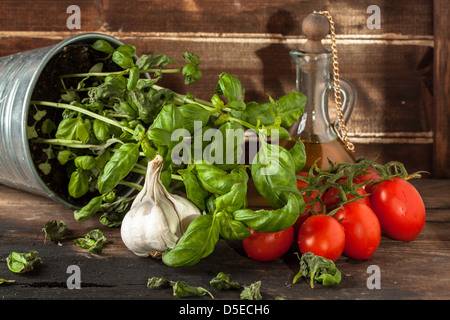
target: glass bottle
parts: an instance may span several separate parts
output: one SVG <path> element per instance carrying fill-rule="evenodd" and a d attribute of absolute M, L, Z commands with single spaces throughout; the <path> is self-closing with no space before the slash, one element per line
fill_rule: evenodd
<path fill-rule="evenodd" d="M 314 12 L 303 21 L 302 29 L 306 36 L 307 40 L 302 50 L 294 50 L 289 53 L 296 63 L 296 90 L 301 92 L 308 98 L 304 113 L 300 118 L 289 130 L 294 140 L 301 139 L 305 146 L 307 161 L 303 171 L 307 171 L 316 162 L 320 169 L 329 169 L 329 160 L 336 164 L 345 162 L 349 163 L 356 162 L 352 152 L 348 150 L 337 134 L 337 121 L 332 123 L 329 116 L 328 105 L 329 92 L 333 85 L 333 79 L 330 73 L 330 64 L 332 57 L 332 52 L 324 48 L 321 41 L 327 34 L 329 30 L 329 24 L 327 18 Z M 340 90 L 342 98 L 342 110 L 345 124 L 348 121 L 356 102 L 356 91 L 350 82 L 340 78 Z"/>

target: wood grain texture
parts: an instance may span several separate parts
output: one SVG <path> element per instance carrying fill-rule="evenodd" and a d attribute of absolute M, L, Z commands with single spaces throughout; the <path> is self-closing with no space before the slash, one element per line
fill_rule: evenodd
<path fill-rule="evenodd" d="M 438 1 L 434 1 L 435 19 L 434 29 L 435 33 L 435 47 L 434 90 L 434 98 L 433 129 L 435 133 L 434 156 L 433 160 L 434 164 L 434 168 L 436 176 L 443 176 L 450 177 L 450 170 L 448 164 L 448 159 L 450 155 L 450 141 L 449 137 L 450 131 L 450 37 L 450 24 L 447 17 L 450 15 L 450 4 L 446 1 Z"/>
<path fill-rule="evenodd" d="M 81 30 L 67 30 L 66 21 L 70 14 L 66 12 L 67 6 L 75 4 L 70 1 L 24 0 L 20 2 L 5 0 L 0 3 L 0 56 L 56 43 L 74 34 L 93 31 L 110 34 L 125 42 L 135 44 L 139 53 L 166 53 L 180 59 L 183 51 L 191 50 L 200 55 L 204 76 L 200 82 L 186 89 L 179 79 L 167 77 L 166 84 L 177 90 L 188 91 L 206 99 L 211 96 L 219 73 L 226 71 L 234 74 L 240 78 L 246 90 L 248 100 L 265 101 L 267 92 L 276 97 L 294 89 L 295 74 L 294 65 L 288 51 L 303 45 L 304 37 L 301 32 L 301 23 L 306 15 L 317 9 L 329 9 L 336 22 L 341 74 L 355 85 L 358 93 L 357 106 L 348 125 L 350 133 L 364 153 L 373 148 L 372 154 L 389 154 L 400 159 L 407 159 L 407 164 L 415 168 L 422 166 L 425 171 L 434 166 L 433 175 L 437 177 L 449 176 L 446 164 L 449 146 L 448 131 L 450 116 L 448 109 L 448 77 L 446 66 L 448 59 L 447 37 L 449 28 L 445 13 L 448 4 L 438 1 L 436 6 L 430 1 L 381 1 L 377 3 L 381 10 L 381 29 L 368 29 L 365 22 L 369 16 L 365 9 L 373 2 L 350 0 L 336 2 L 331 0 L 309 1 L 278 0 L 272 1 L 206 1 L 190 0 L 178 1 L 144 0 L 125 3 L 117 0 L 76 1 L 81 10 Z M 422 145 L 426 146 L 425 154 L 416 155 L 416 150 Z M 411 148 L 395 148 L 395 144 L 405 144 Z M 334 116 L 333 106 L 330 102 L 330 116 Z M 439 95 L 433 95 L 433 86 L 436 91 Z M 424 161 L 421 166 L 417 159 Z"/>
<path fill-rule="evenodd" d="M 446 300 L 450 298 L 450 270 L 446 267 L 450 261 L 450 201 L 441 191 L 450 188 L 450 180 L 412 180 L 423 197 L 427 210 L 426 224 L 420 236 L 413 242 L 398 242 L 383 236 L 381 244 L 370 261 L 358 261 L 342 256 L 336 263 L 343 276 L 341 283 L 334 287 L 323 287 L 319 284 L 313 289 L 309 288 L 309 283 L 303 279 L 293 286 L 292 279 L 298 271 L 298 263 L 295 246 L 281 259 L 266 263 L 257 262 L 247 258 L 240 241 L 220 242 L 213 253 L 194 267 L 169 268 L 159 260 L 136 257 L 122 243 L 118 229 L 102 227 L 95 217 L 81 223 L 73 221 L 72 212 L 49 199 L 2 186 L 0 188 L 0 258 L 3 262 L 11 251 L 25 252 L 37 250 L 44 263 L 29 274 L 13 274 L 7 268 L 6 263 L 0 263 L 0 274 L 2 278 L 17 280 L 13 285 L 1 285 L 0 300 L 50 300 L 63 299 L 86 300 L 181 300 L 173 297 L 171 290 L 150 290 L 146 288 L 147 279 L 153 276 L 185 281 L 190 284 L 210 289 L 217 300 L 239 300 L 239 291 L 217 291 L 209 286 L 209 281 L 220 271 L 231 274 L 234 280 L 246 285 L 261 280 L 262 284 L 261 292 L 264 299 L 270 300 L 280 296 L 287 300 L 344 300 L 349 299 L 380 300 Z M 84 235 L 94 228 L 102 228 L 108 240 L 101 255 L 94 255 L 76 246 L 73 240 Z M 49 242 L 44 243 L 42 229 L 44 223 L 52 219 L 60 219 L 65 221 L 70 231 L 60 246 Z M 81 271 L 81 290 L 68 290 L 66 282 L 69 276 L 66 269 L 70 265 L 78 265 Z M 378 265 L 381 271 L 381 289 L 367 289 L 367 268 L 371 265 Z M 209 301 L 208 296 L 196 299 Z"/>
<path fill-rule="evenodd" d="M 338 34 L 371 34 L 390 33 L 416 35 L 433 35 L 433 14 L 432 3 L 428 1 L 378 1 L 382 16 L 381 29 L 367 29 L 366 21 L 369 16 L 366 11 L 373 1 L 348 0 L 337 2 L 330 0 L 310 1 L 279 0 L 271 1 L 211 0 L 207 1 L 195 0 L 143 0 L 126 2 L 118 0 L 80 0 L 75 2 L 67 0 L 60 1 L 42 0 L 38 1 L 28 0 L 21 0 L 19 5 L 15 0 L 3 0 L 0 5 L 2 16 L 0 20 L 0 30 L 47 31 L 67 31 L 66 20 L 71 15 L 66 12 L 68 6 L 75 4 L 81 8 L 82 28 L 85 32 L 95 30 L 129 32 L 208 32 L 231 33 L 271 33 L 289 35 L 299 34 L 302 21 L 307 15 L 315 10 L 329 10 L 337 21 L 336 30 Z"/>

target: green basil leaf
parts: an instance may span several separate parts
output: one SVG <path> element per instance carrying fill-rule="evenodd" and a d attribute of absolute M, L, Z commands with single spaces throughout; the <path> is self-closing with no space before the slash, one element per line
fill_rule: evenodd
<path fill-rule="evenodd" d="M 91 124 L 90 120 L 86 119 L 85 119 L 83 123 L 77 126 L 77 135 L 79 139 L 80 139 L 82 143 L 86 143 L 90 136 L 91 128 Z"/>
<path fill-rule="evenodd" d="M 78 138 L 77 133 L 77 129 L 79 125 L 83 124 L 83 120 L 80 116 L 75 118 L 66 118 L 62 120 L 61 121 L 58 126 L 57 131 L 55 135 L 55 138 L 59 139 L 70 140 L 75 140 Z"/>
<path fill-rule="evenodd" d="M 177 129 L 183 128 L 184 122 L 183 114 L 181 112 L 174 104 L 168 104 L 162 108 L 162 109 L 159 113 L 150 128 L 157 128 L 162 129 L 170 133 Z"/>
<path fill-rule="evenodd" d="M 196 82 L 200 79 L 202 75 L 202 71 L 201 70 L 198 66 L 191 64 L 186 64 L 182 69 L 182 74 L 185 80 L 185 85 L 191 84 Z"/>
<path fill-rule="evenodd" d="M 261 232 L 276 232 L 284 230 L 294 224 L 300 214 L 304 212 L 305 208 L 305 204 L 301 195 L 290 193 L 288 197 L 288 202 L 284 207 L 273 210 L 262 209 L 255 211 L 251 209 L 240 209 L 233 212 L 234 219 L 242 222 L 256 231 Z"/>
<path fill-rule="evenodd" d="M 87 156 L 79 156 L 74 159 L 74 163 L 77 168 L 80 168 L 84 170 L 89 170 L 93 169 L 96 165 L 96 161 L 94 157 L 86 155 Z"/>
<path fill-rule="evenodd" d="M 148 100 L 146 95 L 142 92 L 135 90 L 130 90 L 128 91 L 129 103 L 133 109 L 138 110 L 139 117 L 143 122 L 147 124 L 151 123 L 154 119 L 155 115 L 154 116 L 154 111 L 150 104 L 149 100 Z"/>
<path fill-rule="evenodd" d="M 35 266 L 41 264 L 41 260 L 38 256 L 38 252 L 34 250 L 27 253 L 12 252 L 6 259 L 9 270 L 15 273 L 23 273 L 28 272 L 33 270 Z"/>
<path fill-rule="evenodd" d="M 108 41 L 104 40 L 96 40 L 92 45 L 91 47 L 96 50 L 99 51 L 106 53 L 111 54 L 114 52 L 114 49 Z"/>
<path fill-rule="evenodd" d="M 44 134 L 49 134 L 57 128 L 54 122 L 48 118 L 44 120 L 42 124 L 41 129 Z"/>
<path fill-rule="evenodd" d="M 189 169 L 181 169 L 177 171 L 181 175 L 186 191 L 187 199 L 194 203 L 198 207 L 200 211 L 204 211 L 206 208 L 206 199 L 210 194 L 203 188 L 196 175 Z"/>
<path fill-rule="evenodd" d="M 251 175 L 256 188 L 261 195 L 268 200 L 273 207 L 279 208 L 283 206 L 287 203 L 287 196 L 291 193 L 300 194 L 297 188 L 297 183 L 295 173 L 295 164 L 291 154 L 284 148 L 280 146 L 263 142 L 260 149 L 253 159 L 251 166 Z"/>
<path fill-rule="evenodd" d="M 171 142 L 171 134 L 167 131 L 163 129 L 157 128 L 150 128 L 147 132 L 147 137 L 156 144 L 160 146 L 168 146 Z"/>
<path fill-rule="evenodd" d="M 182 113 L 184 121 L 183 122 L 183 127 L 189 131 L 192 135 L 194 132 L 194 125 L 195 121 L 201 122 L 201 127 L 206 126 L 211 116 L 211 112 L 205 109 L 198 105 L 194 104 L 186 104 L 177 108 Z"/>
<path fill-rule="evenodd" d="M 214 162 L 217 167 L 223 170 L 228 171 L 232 169 L 242 162 L 243 147 L 242 147 L 245 141 L 245 131 L 241 124 L 237 122 L 227 122 L 219 127 L 219 134 L 210 145 L 216 152 L 214 159 Z"/>
<path fill-rule="evenodd" d="M 198 178 L 205 190 L 215 194 L 222 195 L 227 193 L 230 191 L 234 184 L 242 180 L 248 180 L 248 175 L 245 170 L 240 167 L 236 170 L 234 169 L 229 173 L 211 164 L 205 162 L 201 162 L 194 165 L 197 173 Z"/>
<path fill-rule="evenodd" d="M 295 172 L 297 173 L 301 171 L 306 163 L 306 153 L 304 145 L 302 141 L 301 140 L 297 140 L 294 146 L 289 151 L 294 161 L 295 168 Z"/>
<path fill-rule="evenodd" d="M 142 56 L 138 58 L 136 62 L 136 66 L 141 70 L 147 70 L 153 67 L 163 67 L 169 64 L 174 63 L 176 62 L 172 59 L 166 55 L 150 54 L 143 54 Z"/>
<path fill-rule="evenodd" d="M 74 219 L 81 222 L 86 220 L 95 214 L 100 210 L 102 203 L 102 196 L 98 196 L 93 198 L 89 201 L 89 203 L 84 206 L 79 210 L 75 210 L 74 213 Z"/>
<path fill-rule="evenodd" d="M 137 162 L 140 153 L 138 144 L 126 143 L 121 145 L 119 149 L 115 152 L 111 158 L 106 164 L 102 173 L 99 178 L 97 188 L 101 194 L 107 193 L 113 189 L 118 183 L 128 175 Z"/>
<path fill-rule="evenodd" d="M 130 69 L 129 73 L 129 77 L 127 83 L 127 89 L 130 90 L 134 90 L 136 87 L 140 74 L 139 69 L 136 67 L 134 67 Z"/>
<path fill-rule="evenodd" d="M 281 125 L 285 127 L 289 127 L 297 121 L 303 113 L 306 105 L 306 96 L 300 92 L 294 91 L 279 98 L 277 104 L 278 102 L 278 115 L 281 119 Z"/>
<path fill-rule="evenodd" d="M 40 163 L 38 166 L 38 167 L 42 172 L 45 176 L 46 175 L 50 174 L 51 170 L 51 164 L 47 162 L 43 163 Z"/>
<path fill-rule="evenodd" d="M 123 90 L 114 83 L 112 82 L 105 82 L 100 85 L 89 90 L 88 95 L 91 100 L 91 102 L 98 101 L 104 101 L 108 103 L 109 99 L 122 100 L 123 98 Z"/>
<path fill-rule="evenodd" d="M 128 80 L 122 75 L 111 74 L 106 76 L 104 82 L 106 83 L 110 83 L 119 89 L 123 90 L 127 88 Z"/>
<path fill-rule="evenodd" d="M 87 173 L 87 172 L 80 168 L 78 168 L 74 171 L 73 171 L 70 177 L 68 188 L 69 195 L 73 197 L 74 198 L 79 198 L 84 195 L 89 191 L 89 177 Z"/>
<path fill-rule="evenodd" d="M 215 208 L 219 212 L 224 211 L 229 212 L 233 212 L 244 207 L 246 207 L 247 203 L 247 181 L 243 180 L 238 182 L 234 184 L 229 192 L 218 197 L 214 201 Z"/>
<path fill-rule="evenodd" d="M 112 133 L 111 126 L 110 124 L 98 119 L 94 119 L 93 124 L 93 131 L 96 138 L 97 139 L 101 142 L 105 141 L 112 137 Z"/>
<path fill-rule="evenodd" d="M 225 211 L 217 212 L 216 216 L 220 229 L 220 234 L 223 239 L 228 240 L 242 240 L 251 236 L 251 234 L 247 225 L 240 221 L 235 220 L 232 214 Z"/>
<path fill-rule="evenodd" d="M 148 137 L 146 136 L 144 136 L 141 142 L 141 149 L 148 161 L 150 161 L 154 159 L 157 154 L 157 152 L 151 145 Z"/>
<path fill-rule="evenodd" d="M 216 92 L 222 94 L 226 97 L 228 101 L 227 105 L 235 101 L 242 102 L 244 101 L 245 94 L 241 83 L 239 79 L 227 73 L 222 73 L 219 75 L 219 79 L 217 87 Z M 233 105 L 233 109 L 234 108 L 241 111 L 245 109 L 245 103 L 241 103 L 239 104 Z"/>
<path fill-rule="evenodd" d="M 115 105 L 114 109 L 120 113 L 127 115 L 132 118 L 134 118 L 138 117 L 139 113 L 137 107 L 133 104 L 128 103 L 130 102 L 124 101 L 120 101 L 119 103 Z"/>
<path fill-rule="evenodd" d="M 198 217 L 193 221 L 190 224 L 188 228 L 174 248 L 163 255 L 162 259 L 165 264 L 169 266 L 189 266 L 194 265 L 204 258 L 212 253 L 219 238 L 219 226 L 213 215 L 206 214 Z"/>
<path fill-rule="evenodd" d="M 198 55 L 194 54 L 196 53 L 190 52 L 184 52 L 182 56 L 186 62 L 186 63 L 191 64 L 195 66 L 199 65 L 200 60 L 198 56 Z"/>
<path fill-rule="evenodd" d="M 72 156 L 72 152 L 68 150 L 63 150 L 59 152 L 58 153 L 57 158 L 58 162 L 62 165 L 66 164 L 71 158 Z"/>
<path fill-rule="evenodd" d="M 80 98 L 76 90 L 74 89 L 67 89 L 67 91 L 61 95 L 62 100 L 66 103 L 70 103 L 74 101 L 79 102 L 80 102 Z"/>
<path fill-rule="evenodd" d="M 261 125 L 265 125 L 265 126 L 274 124 L 277 116 L 277 109 L 274 104 L 269 102 L 267 103 L 258 104 L 257 102 L 250 102 L 246 104 L 245 110 L 241 111 L 233 109 L 231 111 L 232 116 L 243 120 L 255 126 L 257 125 L 259 120 Z"/>
<path fill-rule="evenodd" d="M 112 60 L 118 65 L 124 69 L 126 69 L 134 66 L 134 62 L 133 58 L 137 49 L 134 46 L 130 45 L 122 45 L 118 47 L 117 47 L 112 56 Z"/>

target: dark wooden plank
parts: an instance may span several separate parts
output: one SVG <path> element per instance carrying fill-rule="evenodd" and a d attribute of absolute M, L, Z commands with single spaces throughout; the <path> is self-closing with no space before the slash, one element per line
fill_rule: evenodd
<path fill-rule="evenodd" d="M 224 33 L 268 33 L 290 35 L 298 34 L 303 18 L 317 9 L 329 10 L 335 18 L 338 34 L 378 34 L 387 33 L 421 35 L 433 35 L 432 3 L 428 1 L 406 1 L 386 2 L 381 5 L 381 29 L 367 29 L 366 22 L 369 16 L 366 12 L 368 7 L 374 3 L 370 1 L 347 0 L 337 3 L 331 0 L 311 1 L 278 0 L 274 1 L 202 1 L 173 1 L 153 0 L 124 2 L 115 0 L 92 1 L 82 0 L 75 2 L 42 0 L 38 1 L 26 0 L 19 1 L 5 0 L 0 5 L 2 16 L 0 20 L 0 31 L 67 31 L 66 20 L 71 15 L 66 13 L 67 6 L 77 4 L 81 11 L 81 31 L 93 31 L 98 30 L 132 32 L 201 32 Z"/>
<path fill-rule="evenodd" d="M 153 299 L 174 299 L 170 290 L 150 290 L 146 288 L 147 278 L 154 276 L 167 277 L 210 289 L 216 299 L 239 300 L 239 291 L 219 292 L 209 286 L 209 280 L 221 271 L 231 274 L 236 281 L 246 285 L 258 280 L 262 280 L 262 294 L 264 298 L 270 300 L 280 296 L 288 300 L 313 299 L 381 299 L 385 300 L 414 299 L 450 299 L 450 271 L 446 266 L 450 261 L 450 236 L 448 232 L 450 225 L 450 204 L 444 194 L 436 191 L 450 188 L 450 180 L 412 180 L 422 195 L 427 207 L 427 222 L 421 235 L 414 242 L 400 242 L 383 237 L 379 248 L 370 261 L 357 261 L 344 257 L 339 258 L 336 264 L 344 276 L 340 285 L 328 288 L 318 285 L 312 290 L 307 281 L 301 280 L 293 286 L 292 279 L 299 269 L 294 246 L 283 259 L 265 263 L 256 262 L 247 258 L 240 242 L 220 242 L 211 255 L 193 267 L 169 268 L 160 261 L 149 258 L 139 258 L 126 249 L 121 241 L 118 229 L 103 228 L 94 218 L 81 223 L 72 220 L 70 211 L 48 199 L 0 186 L 0 258 L 3 262 L 11 251 L 38 250 L 44 263 L 32 273 L 17 275 L 10 272 L 4 263 L 0 264 L 1 278 L 14 279 L 16 283 L 2 288 L 1 299 L 16 300 L 38 299 L 42 300 L 67 299 L 107 299 L 111 300 L 120 299 L 148 300 Z M 72 240 L 94 227 L 102 228 L 109 240 L 101 256 L 91 254 L 75 245 Z M 43 241 L 42 225 L 50 219 L 63 219 L 72 231 L 62 242 L 62 246 Z M 71 265 L 78 265 L 81 271 L 81 290 L 68 289 L 66 283 L 68 276 L 67 267 Z M 367 281 L 370 274 L 367 270 L 370 265 L 377 265 L 381 271 L 381 290 L 367 288 Z M 205 297 L 197 299 L 210 300 Z"/>
<path fill-rule="evenodd" d="M 428 51 L 428 47 L 386 45 L 381 47 L 376 44 L 343 44 L 339 46 L 341 75 L 355 85 L 358 95 L 358 102 L 349 125 L 350 132 L 420 132 L 429 133 L 430 125 L 424 101 L 421 95 L 424 78 L 418 74 L 417 66 Z M 200 56 L 203 78 L 197 83 L 186 88 L 179 76 L 166 76 L 166 85 L 179 92 L 190 92 L 203 99 L 211 99 L 220 73 L 227 72 L 238 76 L 246 90 L 246 100 L 267 101 L 267 92 L 276 98 L 295 89 L 295 65 L 288 52 L 298 46 L 294 44 L 269 44 L 257 39 L 235 42 L 221 42 L 221 39 L 194 40 L 184 38 L 183 40 L 126 36 L 117 38 L 126 43 L 134 44 L 138 50 L 138 54 L 147 53 L 164 53 L 181 60 L 183 51 L 194 51 Z M 41 38 L 5 38 L 0 49 L 0 56 L 57 42 L 55 39 Z M 334 116 L 333 108 L 330 116 Z"/>
<path fill-rule="evenodd" d="M 448 136 L 450 132 L 450 65 L 449 61 L 450 57 L 450 49 L 449 45 L 450 37 L 450 24 L 447 18 L 450 13 L 450 4 L 446 1 L 434 1 L 434 13 L 435 51 L 434 56 L 435 60 L 434 71 L 434 103 L 433 126 L 436 141 L 434 151 L 434 174 L 438 177 L 450 177 L 450 170 L 448 166 L 448 158 L 450 155 L 450 140 Z"/>
<path fill-rule="evenodd" d="M 343 44 L 338 47 L 340 52 L 341 75 L 349 80 L 356 86 L 358 101 L 348 126 L 350 134 L 356 138 L 357 148 L 356 156 L 377 159 L 382 163 L 394 160 L 402 161 L 412 171 L 426 170 L 432 172 L 431 164 L 433 152 L 430 148 L 433 141 L 431 133 L 429 115 L 426 109 L 427 97 L 423 98 L 424 89 L 430 78 L 420 71 L 432 62 L 425 59 L 429 52 L 428 47 L 386 45 L 381 47 L 376 44 Z M 221 39 L 194 40 L 185 38 L 180 42 L 174 39 L 137 37 L 129 35 L 117 38 L 126 43 L 134 44 L 138 50 L 138 54 L 149 53 L 165 53 L 179 60 L 184 51 L 193 51 L 200 55 L 203 76 L 198 83 L 186 87 L 180 76 L 167 76 L 162 84 L 180 93 L 191 93 L 198 97 L 209 100 L 215 89 L 220 72 L 228 72 L 238 76 L 246 90 L 246 100 L 267 101 L 266 92 L 276 97 L 295 89 L 295 65 L 288 53 L 296 44 L 272 44 L 253 38 L 246 42 L 221 42 Z M 20 51 L 53 44 L 60 40 L 52 38 L 27 38 L 4 38 L 0 47 L 0 55 L 11 53 L 11 49 Z M 330 118 L 335 118 L 334 104 L 330 100 Z M 397 144 L 384 143 L 386 139 Z"/>
<path fill-rule="evenodd" d="M 406 169 L 410 173 L 421 171 L 425 171 L 430 174 L 425 173 L 422 175 L 424 179 L 428 179 L 432 177 L 431 173 L 432 171 L 432 160 L 433 152 L 432 154 L 433 145 L 430 143 L 425 144 L 405 143 L 382 143 L 370 142 L 368 143 L 355 143 L 355 150 L 354 154 L 356 158 L 364 158 L 376 161 L 378 163 L 384 164 L 393 161 L 398 161 L 404 164 Z"/>

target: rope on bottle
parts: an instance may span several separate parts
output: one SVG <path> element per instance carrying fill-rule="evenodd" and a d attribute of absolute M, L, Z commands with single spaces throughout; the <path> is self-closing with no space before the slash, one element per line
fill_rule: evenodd
<path fill-rule="evenodd" d="M 354 144 L 350 142 L 348 137 L 347 128 L 344 119 L 344 115 L 342 109 L 343 102 L 342 101 L 339 72 L 338 55 L 336 40 L 335 26 L 334 21 L 332 17 L 328 11 L 314 11 L 315 14 L 319 14 L 323 15 L 328 19 L 330 26 L 331 40 L 332 62 L 333 84 L 335 101 L 336 105 L 338 120 L 338 130 L 336 130 L 337 135 L 346 146 L 348 150 L 353 151 L 355 150 Z"/>

